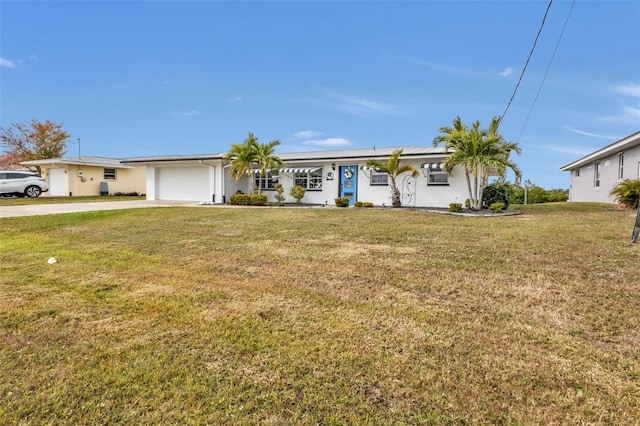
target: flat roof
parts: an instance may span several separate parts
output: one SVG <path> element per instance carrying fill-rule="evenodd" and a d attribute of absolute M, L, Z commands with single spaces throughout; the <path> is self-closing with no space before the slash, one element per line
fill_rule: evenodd
<path fill-rule="evenodd" d="M 403 149 L 402 157 L 420 157 L 438 155 L 445 155 L 449 152 L 444 148 L 438 147 L 386 147 L 378 148 L 374 147 L 372 148 L 335 150 L 309 151 L 277 153 L 275 154 L 284 161 L 334 160 L 384 157 L 388 157 L 394 151 L 398 149 Z M 215 154 L 172 155 L 138 157 L 127 158 L 120 160 L 124 163 L 136 163 L 155 162 L 178 161 L 209 160 L 222 160 L 227 153 L 219 153 Z"/>
<path fill-rule="evenodd" d="M 127 169 L 134 168 L 134 166 L 130 166 L 122 163 L 121 159 L 93 156 L 82 156 L 78 157 L 67 157 L 25 161 L 20 164 L 37 166 L 44 165 L 66 164 L 71 165 L 75 165 L 92 166 L 114 168 L 123 168 Z"/>

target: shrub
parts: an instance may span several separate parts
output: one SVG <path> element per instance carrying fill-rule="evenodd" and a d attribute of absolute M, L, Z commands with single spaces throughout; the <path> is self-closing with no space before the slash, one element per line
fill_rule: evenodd
<path fill-rule="evenodd" d="M 640 179 L 633 180 L 629 179 L 625 179 L 621 182 L 620 182 L 611 190 L 610 195 L 615 197 L 616 202 L 629 208 L 636 209 L 638 206 L 640 199 Z"/>
<path fill-rule="evenodd" d="M 285 196 L 283 195 L 284 191 L 284 187 L 281 183 L 277 183 L 273 186 L 276 192 L 275 198 L 278 204 L 278 205 L 283 206 L 285 201 Z"/>
<path fill-rule="evenodd" d="M 109 195 L 116 196 L 131 196 L 133 197 L 144 196 L 144 194 L 140 194 L 137 192 L 116 192 L 112 194 Z"/>
<path fill-rule="evenodd" d="M 470 209 L 471 207 L 471 203 L 470 199 L 466 199 L 465 202 L 465 208 Z"/>
<path fill-rule="evenodd" d="M 374 206 L 375 205 L 371 202 L 356 201 L 354 204 L 355 207 L 362 208 L 369 208 Z"/>
<path fill-rule="evenodd" d="M 511 197 L 513 196 L 513 191 L 512 186 L 504 183 L 495 182 L 485 188 L 483 194 L 483 205 L 490 206 L 496 203 L 500 203 L 504 204 L 505 209 L 509 207 Z"/>
<path fill-rule="evenodd" d="M 231 196 L 229 200 L 229 204 L 234 205 L 250 205 L 251 203 L 251 199 L 249 195 L 241 193 L 236 193 L 232 195 Z"/>
<path fill-rule="evenodd" d="M 337 207 L 348 207 L 349 203 L 349 198 L 343 197 L 337 197 L 339 198 L 335 198 L 335 203 Z"/>
<path fill-rule="evenodd" d="M 547 191 L 547 201 L 550 202 L 565 202 L 569 199 L 568 190 L 560 189 L 551 189 Z"/>
<path fill-rule="evenodd" d="M 450 203 L 449 206 L 449 211 L 452 212 L 461 212 L 462 210 L 462 204 L 458 203 Z"/>
<path fill-rule="evenodd" d="M 250 205 L 255 206 L 262 206 L 266 205 L 267 201 L 267 196 L 263 194 L 252 194 L 249 196 L 250 200 Z"/>
<path fill-rule="evenodd" d="M 296 204 L 300 204 L 301 200 L 304 196 L 306 192 L 306 189 L 300 186 L 296 185 L 291 188 L 289 193 L 292 197 L 296 199 Z"/>
<path fill-rule="evenodd" d="M 535 185 L 529 185 L 527 188 L 527 204 L 534 204 L 552 202 L 563 202 L 568 200 L 568 190 L 559 188 L 548 190 Z M 510 204 L 524 204 L 525 198 L 524 196 L 525 192 L 524 187 L 518 186 L 513 188 L 512 194 L 510 197 Z"/>
<path fill-rule="evenodd" d="M 496 203 L 492 203 L 489 207 L 489 211 L 490 210 L 495 213 L 498 213 L 506 209 L 505 204 L 501 202 L 494 202 Z"/>

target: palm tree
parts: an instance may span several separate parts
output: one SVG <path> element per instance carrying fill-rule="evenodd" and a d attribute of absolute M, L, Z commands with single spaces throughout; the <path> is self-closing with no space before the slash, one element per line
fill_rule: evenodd
<path fill-rule="evenodd" d="M 468 192 L 470 200 L 472 197 L 472 190 L 470 178 L 471 171 L 467 155 L 470 135 L 467 126 L 462 123 L 461 119 L 458 115 L 453 121 L 453 126 L 444 126 L 439 129 L 441 135 L 434 138 L 433 143 L 434 147 L 444 142 L 447 151 L 453 151 L 452 155 L 445 161 L 444 166 L 445 169 L 451 176 L 453 168 L 457 165 L 462 165 L 464 169 Z"/>
<path fill-rule="evenodd" d="M 254 164 L 256 160 L 256 155 L 258 148 L 257 139 L 250 131 L 248 137 L 244 140 L 242 144 L 232 144 L 230 151 L 225 155 L 224 159 L 231 162 L 230 174 L 234 176 L 238 183 L 244 176 L 248 174 L 249 180 L 249 194 L 253 194 L 254 180 Z"/>
<path fill-rule="evenodd" d="M 414 166 L 408 164 L 401 166 L 400 163 L 400 156 L 404 150 L 399 149 L 392 152 L 386 164 L 381 162 L 378 160 L 371 159 L 367 161 L 366 165 L 379 171 L 386 172 L 389 176 L 391 181 L 392 205 L 394 207 L 401 207 L 401 194 L 396 184 L 396 180 L 399 175 L 406 172 L 411 172 L 411 176 L 415 178 L 418 176 L 418 172 Z"/>
<path fill-rule="evenodd" d="M 479 131 L 483 136 L 478 139 L 478 147 L 476 155 L 475 163 L 479 164 L 480 175 L 476 188 L 476 208 L 480 210 L 484 189 L 487 185 L 490 172 L 495 171 L 499 177 L 505 177 L 508 168 L 514 172 L 516 184 L 520 182 L 521 176 L 521 172 L 517 165 L 509 159 L 511 152 L 515 152 L 521 155 L 521 149 L 517 143 L 505 141 L 498 131 L 499 121 L 499 117 L 494 117 L 491 122 L 488 130 L 484 131 Z M 474 132 L 478 132 L 475 125 L 477 121 L 474 125 Z M 478 177 L 474 175 L 474 180 Z"/>
<path fill-rule="evenodd" d="M 625 179 L 620 182 L 610 191 L 610 195 L 613 196 L 618 203 L 634 209 L 638 208 L 640 197 L 640 179 L 630 180 L 632 179 Z"/>
<path fill-rule="evenodd" d="M 495 173 L 502 177 L 506 175 L 507 169 L 511 169 L 516 176 L 516 180 L 520 179 L 521 173 L 518 167 L 509 158 L 512 151 L 520 154 L 521 151 L 517 143 L 508 142 L 498 133 L 499 118 L 493 117 L 488 130 L 480 129 L 480 122 L 476 121 L 469 127 L 463 124 L 459 116 L 455 118 L 452 127 L 447 126 L 440 128 L 441 135 L 435 138 L 433 142 L 434 146 L 444 142 L 447 149 L 454 151 L 445 162 L 444 166 L 446 171 L 450 173 L 457 166 L 462 166 L 465 172 L 471 208 L 478 211 L 482 206 L 482 198 L 484 189 L 487 185 L 490 174 Z"/>
<path fill-rule="evenodd" d="M 250 131 L 247 138 L 241 144 L 232 144 L 231 149 L 223 158 L 231 163 L 230 174 L 234 176 L 236 181 L 240 181 L 244 176 L 248 176 L 249 184 L 249 194 L 253 194 L 255 185 L 255 173 L 258 172 L 264 177 L 268 171 L 282 164 L 282 160 L 274 154 L 274 148 L 280 144 L 280 140 L 275 140 L 265 144 L 258 143 L 258 138 Z M 260 193 L 260 185 L 258 185 L 258 193 Z"/>
<path fill-rule="evenodd" d="M 275 140 L 265 144 L 261 143 L 257 145 L 255 156 L 256 167 L 262 177 L 265 177 L 269 171 L 282 165 L 282 161 L 279 157 L 275 155 L 274 150 L 276 146 L 280 145 L 280 140 Z M 258 185 L 258 194 L 260 194 L 262 185 Z"/>

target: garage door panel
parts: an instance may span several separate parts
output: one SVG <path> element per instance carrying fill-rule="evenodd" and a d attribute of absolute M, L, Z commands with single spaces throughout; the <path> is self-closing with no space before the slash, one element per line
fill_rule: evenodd
<path fill-rule="evenodd" d="M 209 188 L 209 170 L 205 167 L 176 167 L 172 168 L 158 168 L 158 200 L 191 201 L 206 201 L 210 199 Z"/>
<path fill-rule="evenodd" d="M 60 168 L 53 168 L 49 170 L 49 187 L 50 185 L 48 196 L 65 196 L 69 195 L 67 189 L 67 180 L 66 169 Z"/>

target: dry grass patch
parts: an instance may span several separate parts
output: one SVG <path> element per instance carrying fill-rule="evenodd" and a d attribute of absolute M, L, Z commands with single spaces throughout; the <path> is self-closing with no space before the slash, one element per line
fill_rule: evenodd
<path fill-rule="evenodd" d="M 525 215 L 495 219 L 450 217 L 409 210 L 170 208 L 86 213 L 0 220 L 3 250 L 0 262 L 0 423 L 147 424 L 404 424 L 549 423 L 634 424 L 640 416 L 640 250 L 628 243 L 633 217 L 605 206 L 566 204 L 528 208 Z M 56 265 L 45 264 L 51 254 L 60 260 Z"/>

